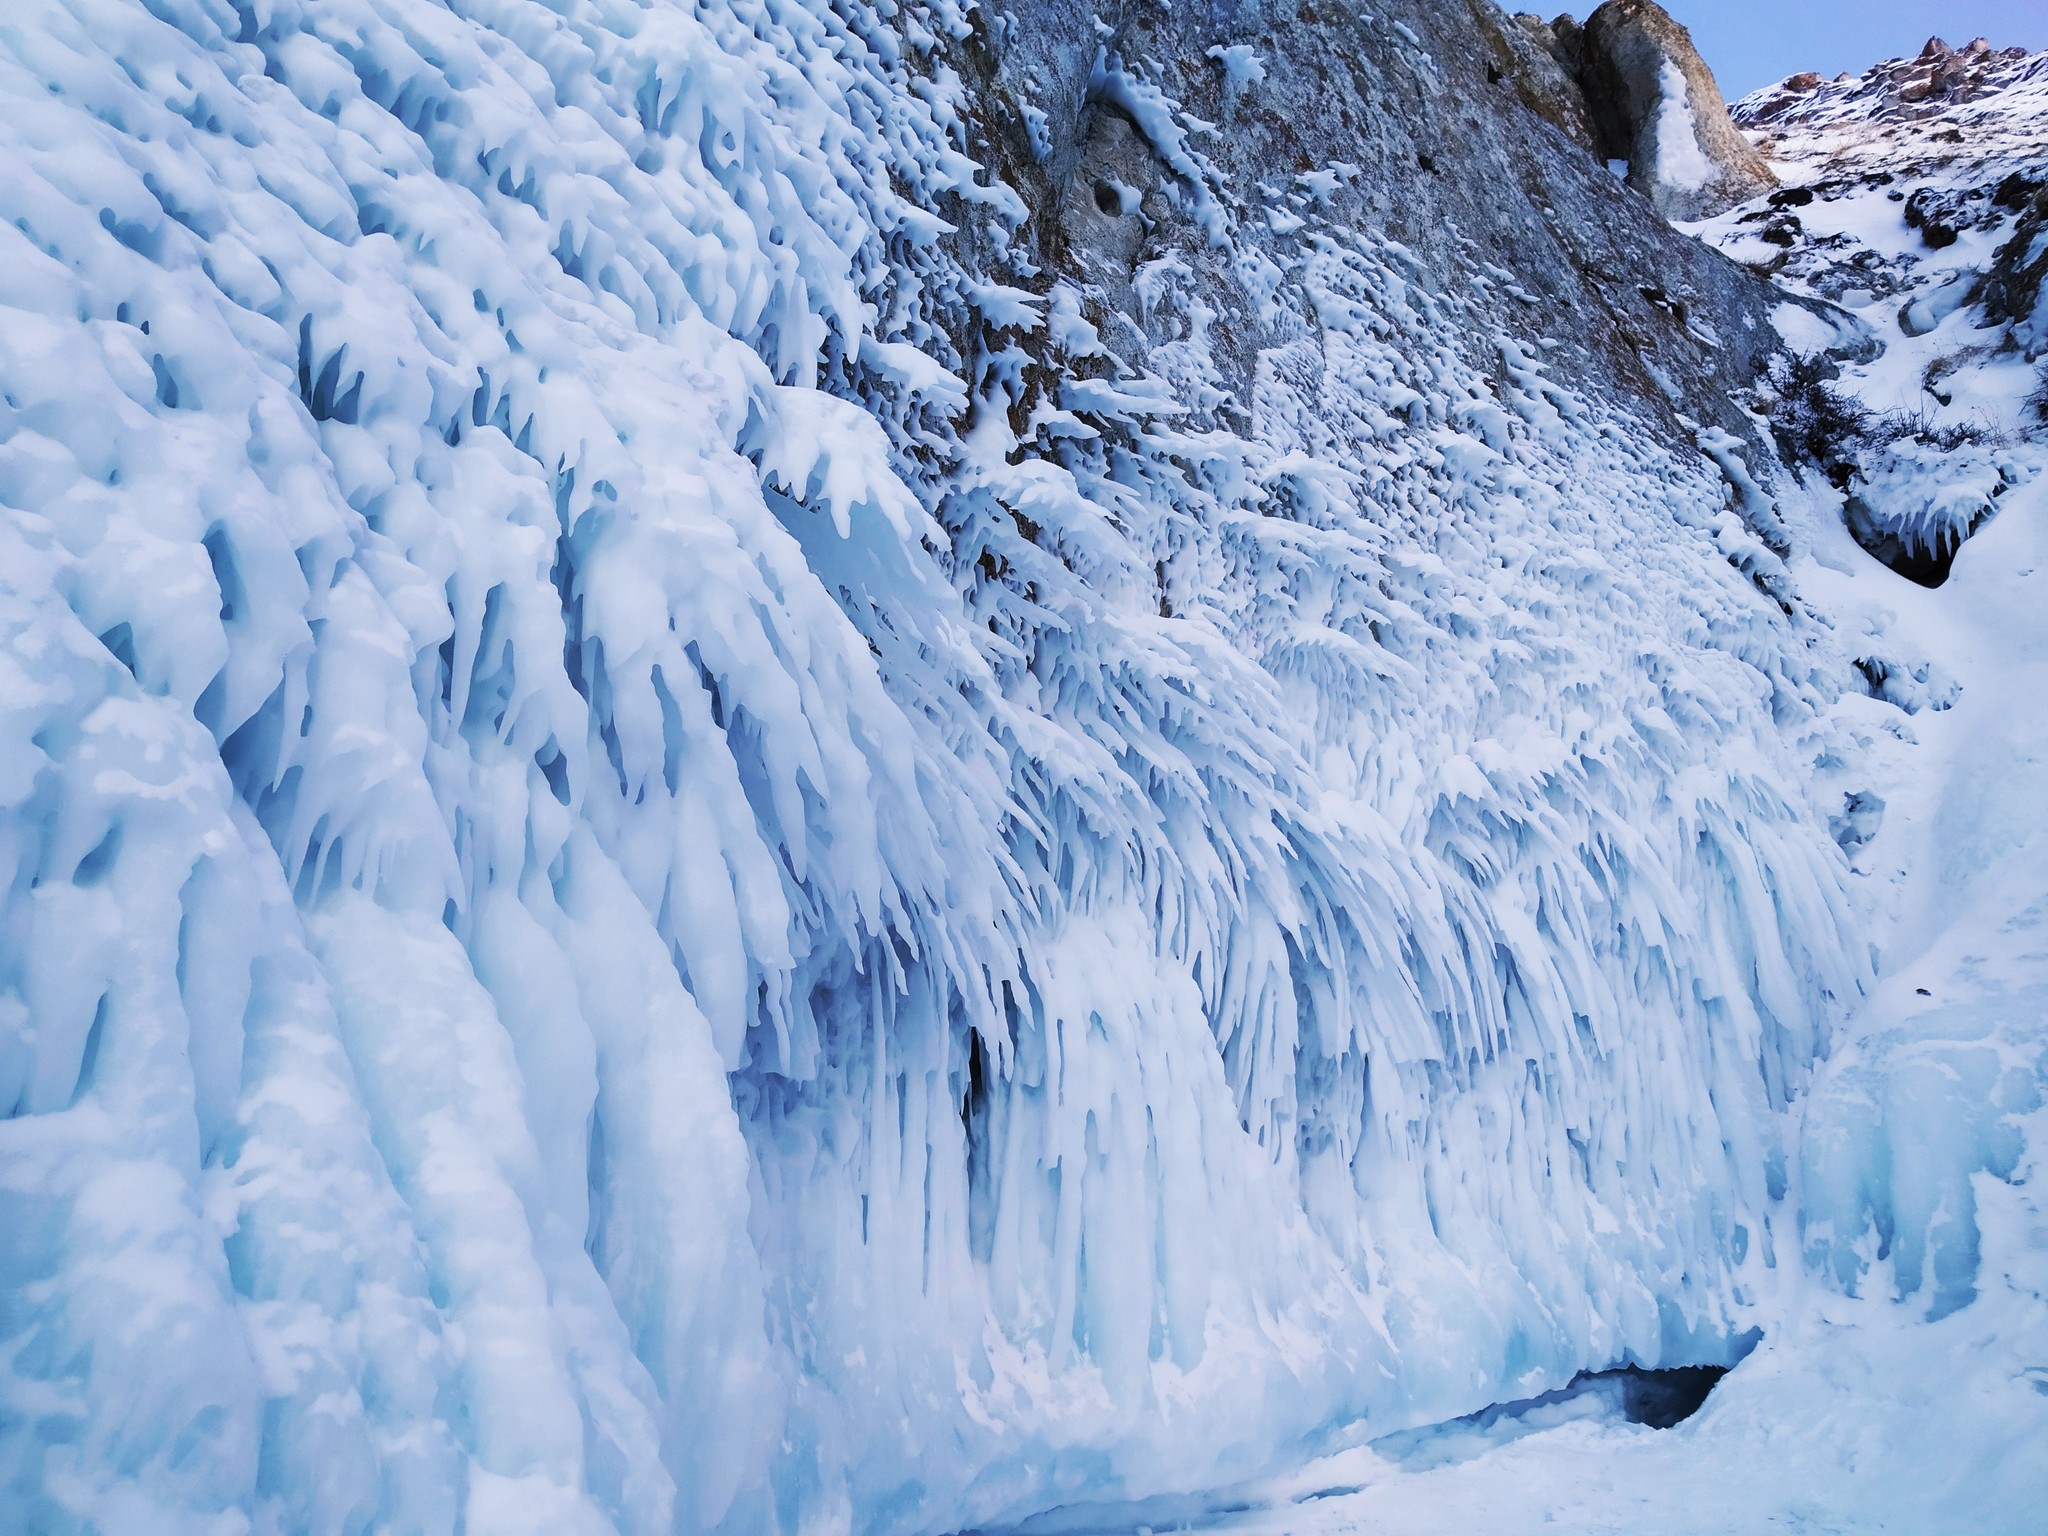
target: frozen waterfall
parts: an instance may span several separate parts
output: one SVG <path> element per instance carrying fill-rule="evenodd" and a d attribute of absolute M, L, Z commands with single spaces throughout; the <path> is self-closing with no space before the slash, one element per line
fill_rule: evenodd
<path fill-rule="evenodd" d="M 1790 587 L 1748 448 L 1716 429 L 1676 446 L 1559 372 L 1386 234 L 1330 221 L 1297 197 L 1298 259 L 1270 274 L 1310 319 L 1261 359 L 1240 421 L 1216 415 L 1208 309 L 1175 257 L 1142 273 L 1146 305 L 1181 337 L 1137 367 L 1107 344 L 1083 287 L 1000 254 L 1026 209 L 973 155 L 972 102 L 949 56 L 972 22 L 951 0 L 13 0 L 0 22 L 0 1440 L 0 1525 L 29 1531 L 555 1533 L 934 1531 L 1259 1472 L 1336 1422 L 1414 1425 L 1549 1390 L 1589 1367 L 1727 1362 L 1799 1235 L 1786 1116 L 1872 961 L 1821 785 L 1842 751 L 1840 643 Z M 1107 48 L 1089 87 L 1151 131 L 1221 263 L 1256 210 L 1211 185 L 1199 124 Z"/>

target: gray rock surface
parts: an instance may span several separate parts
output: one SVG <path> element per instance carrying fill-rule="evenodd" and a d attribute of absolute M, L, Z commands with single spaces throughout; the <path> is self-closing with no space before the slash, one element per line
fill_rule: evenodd
<path fill-rule="evenodd" d="M 1597 136 L 1568 53 L 1553 27 L 1534 14 L 1520 13 L 1506 21 L 1487 7 L 1478 7 L 1475 14 L 1489 54 L 1487 72 L 1489 84 L 1508 84 L 1522 104 L 1591 152 L 1597 151 Z"/>
<path fill-rule="evenodd" d="M 1713 76 L 1686 30 L 1652 0 L 1609 0 L 1589 16 L 1577 41 L 1578 76 L 1604 159 L 1628 161 L 1628 181 L 1672 220 L 1707 219 L 1772 188 L 1777 183 L 1766 163 L 1733 122 Z"/>
<path fill-rule="evenodd" d="M 1242 430 L 1260 357 L 1318 332 L 1313 313 L 1291 280 L 1321 227 L 1369 231 L 1411 252 L 1419 279 L 1477 317 L 1464 335 L 1475 361 L 1493 367 L 1502 335 L 1535 349 L 1576 386 L 1623 403 L 1657 437 L 1691 451 L 1695 419 L 1757 442 L 1755 424 L 1730 402 L 1746 393 L 1777 339 L 1765 316 L 1779 299 L 1768 282 L 1671 228 L 1650 203 L 1620 183 L 1592 152 L 1595 129 L 1563 61 L 1569 49 L 1537 18 L 1513 18 L 1487 0 L 1387 0 L 1364 13 L 1338 0 L 1222 0 L 1200 8 L 1137 0 L 1012 0 L 1017 9 L 977 26 L 955 55 L 978 109 L 973 152 L 1023 196 L 1031 211 L 1019 244 L 1001 253 L 1017 285 L 1041 293 L 1063 278 L 1088 291 L 1088 315 L 1114 359 L 1144 367 L 1177 336 L 1144 302 L 1134 282 L 1146 265 L 1177 255 L 1191 271 L 1195 297 L 1214 314 L 1207 332 L 1221 390 L 1196 419 Z M 1186 173 L 1186 158 L 1102 84 L 1101 60 L 1121 63 L 1211 131 L 1190 133 L 1184 149 L 1201 162 L 1201 188 Z M 1218 50 L 1249 48 L 1264 77 L 1235 90 Z M 1205 203 L 1231 226 L 1219 245 L 1194 211 Z M 958 210 L 971 242 L 976 211 Z M 1323 188 L 1301 207 L 1311 178 Z M 1270 291 L 1256 273 L 1281 274 Z"/>

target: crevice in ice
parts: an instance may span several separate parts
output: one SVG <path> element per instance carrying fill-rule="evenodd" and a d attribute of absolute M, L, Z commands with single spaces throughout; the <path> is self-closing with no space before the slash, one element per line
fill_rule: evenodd
<path fill-rule="evenodd" d="M 1413 1472 L 1462 1462 L 1511 1441 L 1574 1420 L 1640 1425 L 1655 1430 L 1671 1429 L 1699 1412 L 1723 1377 L 1753 1351 L 1761 1336 L 1751 1332 L 1732 1342 L 1733 1362 L 1650 1368 L 1632 1365 L 1578 1373 L 1565 1387 L 1535 1397 L 1498 1404 L 1456 1419 L 1380 1437 L 1371 1442 L 1374 1453 Z"/>
<path fill-rule="evenodd" d="M 1653 1369 L 1630 1367 L 1610 1374 L 1621 1378 L 1623 1414 L 1631 1422 L 1659 1430 L 1671 1428 L 1697 1413 L 1731 1367 L 1716 1365 L 1701 1365 Z M 1581 1380 L 1594 1381 L 1601 1379 L 1598 1374 Z"/>
<path fill-rule="evenodd" d="M 100 995 L 84 1040 L 70 1103 L 75 1106 L 90 1093 L 96 1081 L 100 1056 L 113 993 L 109 990 Z"/>
<path fill-rule="evenodd" d="M 1622 1367 L 1578 1374 L 1565 1387 L 1532 1398 L 1501 1403 L 1458 1418 L 1370 1439 L 1371 1458 L 1413 1474 L 1465 1463 L 1525 1437 L 1575 1423 L 1597 1426 L 1636 1425 L 1659 1431 L 1673 1428 L 1699 1413 L 1732 1365 L 1709 1364 L 1660 1368 Z M 1134 1531 L 1229 1530 L 1254 1511 L 1260 1512 L 1259 1529 L 1286 1530 L 1285 1508 L 1345 1498 L 1363 1491 L 1358 1483 L 1309 1484 L 1304 1481 L 1277 1499 L 1271 1486 L 1244 1485 L 1201 1492 L 1166 1494 L 1123 1502 L 1075 1502 L 1056 1507 L 1011 1526 L 977 1528 L 957 1536 L 1127 1536 Z M 1745 1358 L 1757 1340 L 1749 1335 L 1738 1342 L 1738 1355 Z"/>

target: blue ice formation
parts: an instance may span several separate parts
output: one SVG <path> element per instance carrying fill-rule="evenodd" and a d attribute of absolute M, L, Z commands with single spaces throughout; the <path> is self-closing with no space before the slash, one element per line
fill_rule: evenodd
<path fill-rule="evenodd" d="M 1322 1425 L 1364 1415 L 1398 1427 L 1537 1392 L 1590 1365 L 1714 1358 L 1799 1240 L 1785 1217 L 1787 1106 L 1867 973 L 1844 863 L 1808 781 L 1838 686 L 1826 636 L 1738 568 L 1771 558 L 1728 507 L 1727 481 L 1501 337 L 1474 363 L 1471 316 L 1369 231 L 1318 239 L 1294 272 L 1321 325 L 1263 361 L 1246 432 L 1196 427 L 1205 320 L 1154 373 L 1071 367 L 1101 349 L 1077 291 L 970 266 L 944 210 L 1012 229 L 1023 205 L 968 158 L 955 0 L 12 0 L 0 27 L 0 1526 L 53 1531 L 598 1533 L 943 1530 L 1106 1489 L 1138 1494 L 1257 1468 Z M 1187 304 L 1170 265 L 1147 275 L 1155 305 Z"/>

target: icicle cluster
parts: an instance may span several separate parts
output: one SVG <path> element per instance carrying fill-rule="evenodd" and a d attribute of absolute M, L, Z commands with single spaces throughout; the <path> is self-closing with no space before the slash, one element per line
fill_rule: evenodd
<path fill-rule="evenodd" d="M 1347 1415 L 1407 1423 L 1554 1386 L 1582 1366 L 1716 1357 L 1744 1324 L 1786 1179 L 1778 1116 L 1862 978 L 1837 854 L 1793 750 L 1824 729 L 1826 646 L 1775 599 L 1723 474 L 1549 378 L 1540 355 L 1501 337 L 1475 367 L 1470 312 L 1371 234 L 1318 237 L 1293 282 L 1318 320 L 1262 359 L 1249 433 L 1214 424 L 1201 311 L 1165 261 L 1139 287 L 1185 334 L 1141 373 L 1107 359 L 1078 290 L 970 268 L 953 226 L 1014 231 L 1023 206 L 968 159 L 955 6 L 794 0 L 14 0 L 0 46 L 0 1512 L 31 1529 L 558 1532 L 950 1528 L 1098 1490 L 1220 1479 Z M 1230 213 L 1190 188 L 1226 248 Z"/>

